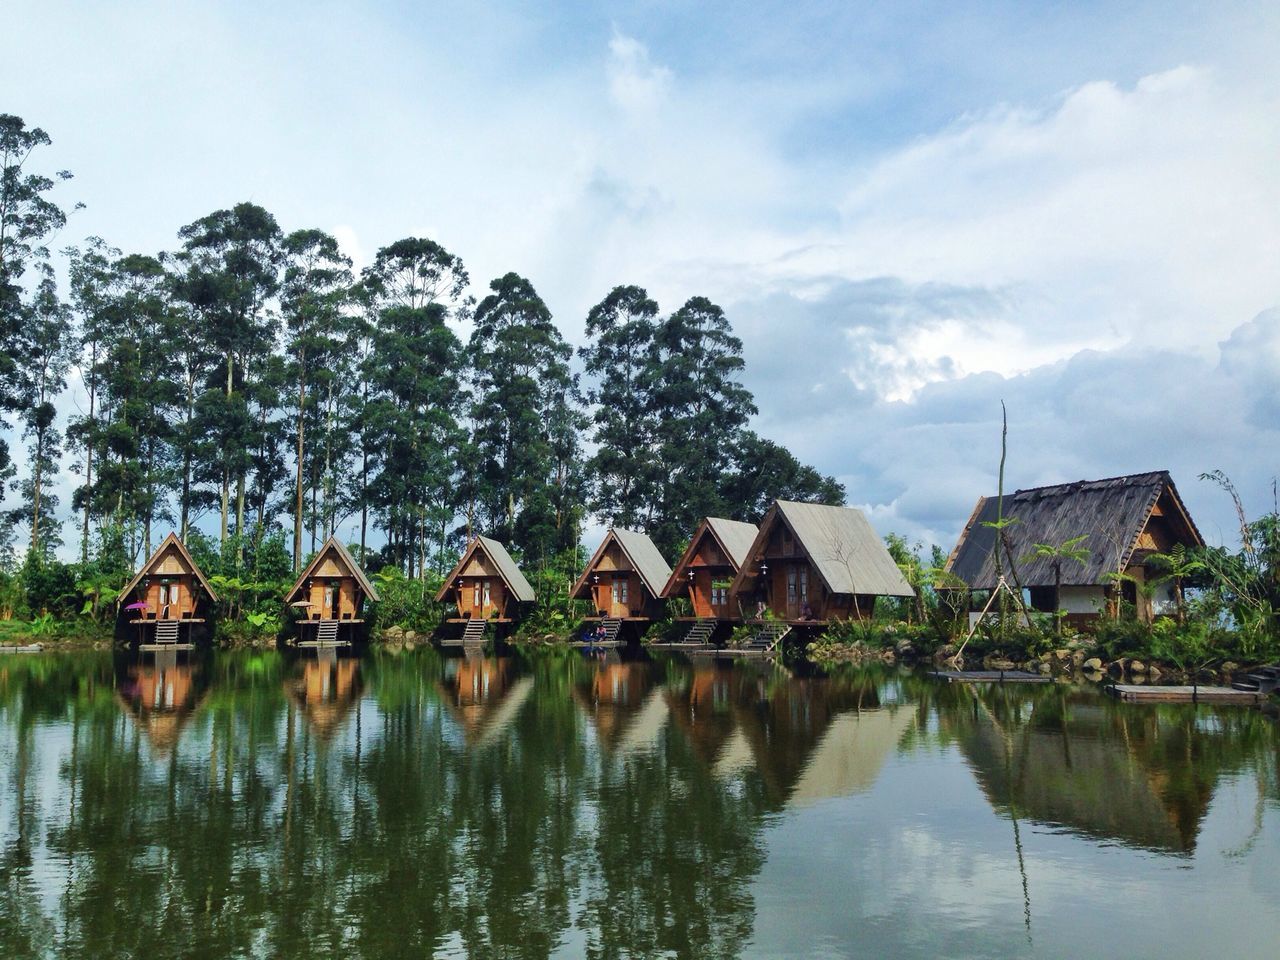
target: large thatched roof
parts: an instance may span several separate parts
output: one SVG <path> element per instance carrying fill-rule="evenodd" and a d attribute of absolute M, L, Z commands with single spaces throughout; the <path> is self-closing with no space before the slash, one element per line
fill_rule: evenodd
<path fill-rule="evenodd" d="M 1085 563 L 1062 563 L 1062 584 L 1080 586 L 1101 584 L 1108 571 L 1122 570 L 1129 564 L 1140 538 L 1159 503 L 1168 504 L 1161 512 L 1178 538 L 1189 546 L 1204 544 L 1166 471 L 1154 472 L 1026 489 L 1004 496 L 1003 517 L 1016 521 L 1005 527 L 1010 547 L 1002 562 L 1008 571 L 1008 554 L 1011 554 L 1023 586 L 1051 586 L 1056 576 L 1051 559 L 1031 556 L 1036 544 L 1060 545 L 1081 535 L 1088 538 L 1079 545 L 1090 553 Z M 998 497 L 981 497 L 950 558 L 946 568 L 974 589 L 990 589 L 997 585 L 993 552 L 997 531 L 987 524 L 996 522 L 1000 510 Z"/>

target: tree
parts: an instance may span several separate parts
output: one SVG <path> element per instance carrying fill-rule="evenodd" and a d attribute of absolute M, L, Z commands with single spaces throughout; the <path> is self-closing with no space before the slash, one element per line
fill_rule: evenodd
<path fill-rule="evenodd" d="M 68 171 L 58 171 L 53 178 L 26 170 L 36 149 L 51 145 L 51 138 L 41 128 L 28 128 L 21 117 L 0 113 L 0 415 L 17 410 L 22 402 L 20 335 L 31 314 L 31 305 L 24 302 L 23 279 L 29 267 L 44 264 L 50 254 L 44 242 L 66 224 L 65 212 L 47 196 L 57 183 L 72 178 Z M 7 443 L 0 439 L 0 478 L 11 470 Z M 45 277 L 43 272 L 37 282 L 38 288 Z"/>
<path fill-rule="evenodd" d="M 1090 555 L 1090 550 L 1080 546 L 1088 537 L 1088 533 L 1077 537 L 1071 538 L 1058 544 L 1035 543 L 1029 557 L 1044 559 L 1048 560 L 1053 568 L 1054 576 L 1055 632 L 1060 636 L 1062 632 L 1062 608 L 1061 599 L 1062 577 L 1062 566 L 1064 562 L 1073 561 L 1085 566 Z"/>
<path fill-rule="evenodd" d="M 369 419 L 370 441 L 380 446 L 381 470 L 364 491 L 370 506 L 379 513 L 388 538 L 388 556 L 410 576 L 426 577 L 429 549 L 435 545 L 434 566 L 439 567 L 455 505 L 456 451 L 463 436 L 457 420 L 464 399 L 459 378 L 462 356 L 461 343 L 446 321 L 465 315 L 469 305 L 463 298 L 468 279 L 461 260 L 430 239 L 407 238 L 380 250 L 361 278 L 372 315 L 371 345 L 362 374 L 369 380 L 371 396 L 360 412 Z"/>
<path fill-rule="evenodd" d="M 573 350 L 564 342 L 546 306 L 527 279 L 511 272 L 489 284 L 491 293 L 477 305 L 468 353 L 473 369 L 473 401 L 471 407 L 473 457 L 465 460 L 475 473 L 480 525 L 491 535 L 515 547 L 526 557 L 553 555 L 578 540 L 573 508 L 559 500 L 565 491 L 565 462 L 577 458 L 575 382 L 568 366 Z"/>
<path fill-rule="evenodd" d="M 52 270 L 42 264 L 45 272 L 32 303 L 28 318 L 20 336 L 22 415 L 31 473 L 17 486 L 27 502 L 25 514 L 30 528 L 30 548 L 36 554 L 47 555 L 59 542 L 56 523 L 45 523 L 46 514 L 52 515 L 57 506 L 57 498 L 46 490 L 49 482 L 56 473 L 61 453 L 61 436 L 55 424 L 57 411 L 53 401 L 65 387 L 66 375 L 74 354 L 69 308 L 59 299 Z"/>
<path fill-rule="evenodd" d="M 346 349 L 348 325 L 343 311 L 350 298 L 351 262 L 340 250 L 335 238 L 316 229 L 295 231 L 284 238 L 283 248 L 286 257 L 281 298 L 287 333 L 291 380 L 294 384 L 295 493 L 294 500 L 293 561 L 295 573 L 301 567 L 306 487 L 312 492 L 312 551 L 315 547 L 316 491 L 323 484 L 325 491 L 324 528 L 327 533 L 333 517 L 331 475 L 337 455 L 347 451 L 334 445 L 338 394 L 347 387 L 350 355 Z M 312 436 L 313 448 L 306 445 Z"/>
<path fill-rule="evenodd" d="M 658 306 L 641 287 L 620 285 L 589 311 L 585 331 L 591 342 L 579 351 L 590 383 L 586 395 L 592 407 L 593 439 L 597 449 L 588 466 L 588 473 L 595 478 L 590 508 L 607 524 L 643 528 L 651 517 L 659 486 L 658 431 L 652 399 L 656 376 L 654 343 Z"/>
<path fill-rule="evenodd" d="M 722 496 L 731 518 L 748 522 L 757 522 L 776 498 L 841 506 L 845 504 L 845 489 L 836 479 L 798 461 L 787 449 L 748 430 L 742 430 L 732 445 L 730 456 L 733 467 L 722 479 Z"/>
<path fill-rule="evenodd" d="M 235 488 L 235 530 L 243 536 L 245 526 L 246 489 L 252 464 L 251 452 L 260 446 L 261 413 L 265 395 L 255 388 L 272 354 L 276 339 L 276 319 L 267 308 L 278 287 L 282 234 L 273 216 L 256 204 L 241 203 L 228 210 L 219 210 L 186 226 L 178 232 L 185 245 L 180 258 L 190 277 L 185 289 L 198 297 L 189 304 L 204 315 L 206 335 L 221 359 L 224 375 L 220 392 L 206 391 L 196 405 L 204 433 L 212 442 L 205 447 L 211 459 L 203 465 L 206 478 L 218 484 L 220 492 L 220 541 L 225 548 L 229 529 L 231 489 Z"/>
<path fill-rule="evenodd" d="M 658 325 L 655 334 L 656 368 L 651 401 L 658 442 L 658 457 L 662 482 L 658 514 L 650 532 L 661 551 L 674 552 L 702 517 L 724 513 L 723 484 L 732 443 L 757 410 L 749 392 L 737 381 L 744 367 L 741 341 L 734 336 L 722 309 L 704 297 L 694 297 Z"/>

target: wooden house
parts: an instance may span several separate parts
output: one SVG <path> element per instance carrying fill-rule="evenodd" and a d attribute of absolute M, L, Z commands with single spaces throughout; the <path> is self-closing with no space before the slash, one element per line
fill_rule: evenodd
<path fill-rule="evenodd" d="M 303 640 L 324 643 L 337 641 L 340 627 L 345 629 L 350 640 L 350 633 L 355 627 L 364 623 L 365 602 L 379 600 L 377 590 L 346 548 L 336 537 L 330 537 L 307 566 L 286 596 L 286 602 L 301 611 L 299 633 Z"/>
<path fill-rule="evenodd" d="M 661 598 L 689 597 L 694 619 L 735 620 L 740 613 L 731 601 L 730 587 L 745 560 L 758 533 L 758 529 L 754 524 L 718 518 L 705 518 L 700 524 L 660 594 Z"/>
<path fill-rule="evenodd" d="M 767 511 L 746 557 L 729 590 L 744 619 L 758 622 L 766 609 L 775 619 L 794 626 L 824 624 L 830 621 L 871 616 L 876 596 L 913 597 L 915 593 L 860 509 L 778 500 Z"/>
<path fill-rule="evenodd" d="M 646 622 L 661 615 L 663 589 L 671 576 L 671 569 L 647 534 L 612 527 L 608 532 L 571 591 L 571 598 L 589 600 L 592 608 L 592 619 Z"/>
<path fill-rule="evenodd" d="M 131 665 L 118 677 L 115 694 L 122 707 L 133 716 L 157 753 L 167 753 L 176 745 L 185 726 L 202 701 L 205 685 L 201 680 L 199 667 L 191 663 L 179 663 L 177 650 L 170 648 L 156 653 L 153 660 Z"/>
<path fill-rule="evenodd" d="M 1003 498 L 1003 517 L 1017 521 L 1005 527 L 1001 550 L 1002 567 L 1009 585 L 1025 589 L 1032 609 L 1048 612 L 1061 608 L 1077 626 L 1104 612 L 1118 574 L 1121 594 L 1145 618 L 1174 612 L 1174 584 L 1168 581 L 1140 591 L 1159 572 L 1147 566 L 1152 553 L 1165 553 L 1180 544 L 1188 548 L 1203 546 L 1203 540 L 1184 505 L 1167 470 L 1091 481 L 1082 481 L 1020 490 Z M 999 513 L 998 497 L 981 497 L 945 567 L 973 590 L 993 590 L 997 584 L 995 561 L 996 530 L 987 524 L 995 522 Z M 1079 548 L 1088 552 L 1084 563 L 1068 559 L 1060 562 L 1061 596 L 1055 598 L 1055 582 L 1059 574 L 1051 558 L 1033 556 L 1037 543 L 1058 546 L 1083 535 Z"/>
<path fill-rule="evenodd" d="M 285 682 L 286 693 L 297 703 L 311 728 L 322 740 L 330 740 L 344 725 L 348 716 L 358 699 L 361 687 L 358 658 L 352 657 L 339 657 L 333 648 L 317 650 L 314 657 L 304 660 L 300 676 L 295 676 Z"/>
<path fill-rule="evenodd" d="M 170 533 L 121 592 L 119 602 L 128 624 L 138 629 L 142 643 L 175 643 L 184 637 L 189 640 L 195 627 L 207 623 L 218 597 L 182 542 L 174 533 Z"/>
<path fill-rule="evenodd" d="M 487 537 L 476 536 L 468 545 L 436 596 L 436 602 L 451 600 L 456 606 L 456 616 L 449 618 L 449 622 L 476 620 L 505 624 L 518 620 L 524 609 L 536 599 L 534 590 L 502 544 Z"/>

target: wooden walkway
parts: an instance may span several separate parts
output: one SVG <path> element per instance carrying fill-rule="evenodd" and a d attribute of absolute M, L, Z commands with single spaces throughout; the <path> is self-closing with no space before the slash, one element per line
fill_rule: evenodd
<path fill-rule="evenodd" d="M 0 646 L 0 653 L 37 653 L 43 651 L 43 646 L 39 643 L 27 645 L 8 645 Z"/>
<path fill-rule="evenodd" d="M 1266 695 L 1253 691 L 1236 690 L 1230 687 L 1177 685 L 1162 686 L 1156 685 L 1132 685 L 1116 684 L 1105 688 L 1109 694 L 1125 702 L 1170 703 L 1195 703 L 1255 705 L 1266 699 Z"/>
<path fill-rule="evenodd" d="M 955 683 L 1049 683 L 1053 681 L 1050 676 L 1018 670 L 976 670 L 972 671 L 931 671 L 930 676 Z"/>
<path fill-rule="evenodd" d="M 718 648 L 712 643 L 705 643 L 676 641 L 674 642 L 653 642 L 643 645 L 647 648 L 660 650 L 683 651 L 713 651 Z"/>

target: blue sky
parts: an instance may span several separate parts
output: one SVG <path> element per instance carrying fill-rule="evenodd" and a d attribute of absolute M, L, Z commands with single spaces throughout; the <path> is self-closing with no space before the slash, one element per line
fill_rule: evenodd
<path fill-rule="evenodd" d="M 763 432 L 840 478 L 878 526 L 949 546 L 978 496 L 994 489 L 1000 398 L 1010 403 L 1011 487 L 1169 467 L 1210 540 L 1232 537 L 1230 504 L 1196 475 L 1220 467 L 1236 478 L 1254 512 L 1267 508 L 1280 454 L 1280 64 L 1280 8 L 1268 4 L 628 3 L 531 5 L 18 3 L 4 17 L 22 29 L 0 62 L 2 105 L 55 137 L 49 163 L 76 172 L 62 198 L 85 201 L 61 241 L 97 234 L 130 251 L 173 248 L 179 225 L 245 198 L 266 205 L 287 229 L 314 225 L 334 232 L 358 263 L 399 236 L 429 234 L 463 257 L 478 288 L 510 269 L 533 280 L 570 341 L 580 341 L 586 309 L 619 282 L 645 284 L 667 310 L 698 293 L 724 304 L 744 341 Z"/>

